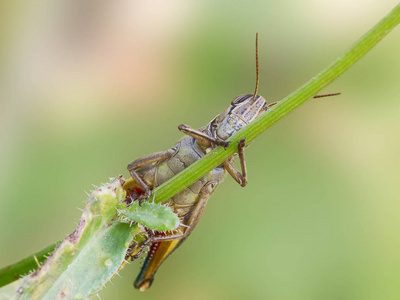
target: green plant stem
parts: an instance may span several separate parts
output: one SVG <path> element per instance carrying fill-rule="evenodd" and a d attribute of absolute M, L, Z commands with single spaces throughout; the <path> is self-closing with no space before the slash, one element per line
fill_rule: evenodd
<path fill-rule="evenodd" d="M 19 279 L 23 274 L 27 274 L 31 271 L 37 269 L 38 267 L 35 257 L 36 257 L 38 262 L 41 264 L 45 261 L 51 252 L 57 247 L 59 243 L 55 243 L 40 251 L 33 254 L 20 261 L 0 269 L 0 287 L 4 286 L 14 281 Z"/>
<path fill-rule="evenodd" d="M 395 27 L 400 23 L 400 3 L 393 10 L 362 37 L 343 54 L 336 59 L 325 69 L 294 92 L 282 100 L 265 113 L 230 138 L 231 145 L 225 149 L 222 147 L 218 147 L 190 166 L 160 186 L 153 190 L 153 200 L 158 203 L 166 201 L 199 179 L 214 168 L 219 165 L 237 151 L 237 142 L 246 137 L 246 143 L 252 142 L 256 137 L 316 94 L 347 70 L 377 44 L 381 40 Z"/>

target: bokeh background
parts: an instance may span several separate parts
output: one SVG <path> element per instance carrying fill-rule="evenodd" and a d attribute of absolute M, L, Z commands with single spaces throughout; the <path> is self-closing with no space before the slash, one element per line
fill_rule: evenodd
<path fill-rule="evenodd" d="M 281 99 L 316 74 L 354 42 L 397 4 L 397 0 L 279 1 L 37 1 L 0 1 L 0 77 L 0 267 L 10 264 L 63 238 L 74 230 L 88 192 L 96 185 L 120 174 L 127 176 L 126 164 L 144 155 L 170 148 L 182 135 L 176 128 L 182 122 L 198 129 L 229 105 L 234 96 L 253 92 L 255 83 L 254 34 L 259 32 L 260 94 L 271 102 Z M 400 299 L 400 255 L 400 134 L 400 32 L 398 28 L 349 71 L 322 92 L 341 92 L 342 96 L 310 101 L 260 136 L 246 152 L 250 183 L 243 189 L 230 178 L 226 179 L 214 193 L 194 233 L 162 266 L 151 289 L 143 294 L 133 289 L 132 282 L 141 268 L 139 262 L 129 265 L 100 295 L 102 299 L 324 299 Z"/>

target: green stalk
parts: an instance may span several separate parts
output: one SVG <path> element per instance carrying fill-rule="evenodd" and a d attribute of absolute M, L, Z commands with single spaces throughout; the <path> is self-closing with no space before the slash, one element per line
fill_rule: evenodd
<path fill-rule="evenodd" d="M 310 80 L 297 90 L 282 100 L 265 113 L 230 138 L 231 145 L 225 149 L 222 147 L 218 147 L 168 181 L 153 190 L 154 201 L 158 203 L 162 203 L 183 190 L 210 171 L 219 165 L 237 151 L 237 142 L 246 137 L 246 143 L 252 142 L 256 137 L 316 94 L 347 70 L 356 62 L 368 52 L 394 28 L 400 23 L 400 3 L 391 12 L 378 23 L 343 54 L 341 55 L 326 68 L 321 72 Z"/>
<path fill-rule="evenodd" d="M 28 274 L 32 270 L 36 270 L 38 267 L 38 263 L 41 264 L 45 261 L 50 254 L 57 247 L 59 243 L 55 243 L 38 252 L 37 252 L 32 255 L 25 258 L 20 261 L 0 269 L 0 287 L 19 279 L 24 274 Z"/>

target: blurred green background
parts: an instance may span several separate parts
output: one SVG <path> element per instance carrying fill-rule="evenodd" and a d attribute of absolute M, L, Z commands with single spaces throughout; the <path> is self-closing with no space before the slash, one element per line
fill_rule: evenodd
<path fill-rule="evenodd" d="M 127 176 L 126 165 L 133 160 L 149 153 L 169 149 L 182 135 L 176 128 L 182 122 L 198 129 L 227 107 L 234 96 L 253 92 L 255 83 L 254 34 L 259 33 L 260 93 L 270 102 L 283 98 L 317 73 L 354 42 L 397 4 L 395 0 L 277 1 L 38 1 L 4 1 L 0 3 L 0 64 L 1 68 L 0 135 L 0 266 L 5 266 L 62 239 L 74 230 L 88 192 L 96 185 L 120 174 Z M 400 32 L 398 28 L 370 53 L 322 93 L 341 92 L 342 96 L 310 101 L 258 138 L 246 152 L 250 184 L 243 189 L 230 178 L 226 179 L 213 195 L 195 231 L 184 245 L 167 260 L 158 273 L 151 289 L 142 294 L 131 285 L 140 268 L 139 261 L 129 265 L 100 295 L 102 299 L 188 299 L 400 299 L 400 191 L 400 100 Z"/>

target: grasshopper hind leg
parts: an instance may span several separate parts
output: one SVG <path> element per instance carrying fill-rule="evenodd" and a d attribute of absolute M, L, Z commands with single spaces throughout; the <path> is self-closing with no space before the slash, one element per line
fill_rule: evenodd
<path fill-rule="evenodd" d="M 189 236 L 199 220 L 203 212 L 209 198 L 216 186 L 214 181 L 210 181 L 204 186 L 202 188 L 199 193 L 198 200 L 192 213 L 188 217 L 183 234 L 173 234 L 162 236 L 154 236 L 149 239 L 151 242 L 150 250 L 147 256 L 140 273 L 134 283 L 134 287 L 142 291 L 147 290 L 151 285 L 154 279 L 155 274 L 161 265 L 170 254 L 179 247 L 184 240 Z"/>

